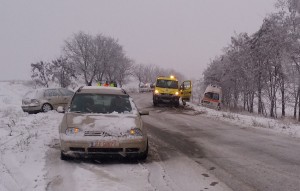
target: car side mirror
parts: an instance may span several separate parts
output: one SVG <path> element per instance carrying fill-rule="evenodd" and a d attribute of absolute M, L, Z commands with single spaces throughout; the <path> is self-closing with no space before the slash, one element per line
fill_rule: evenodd
<path fill-rule="evenodd" d="M 65 110 L 63 106 L 58 106 L 57 111 L 59 113 L 65 113 Z"/>
<path fill-rule="evenodd" d="M 140 111 L 139 114 L 142 115 L 149 115 L 149 111 Z"/>

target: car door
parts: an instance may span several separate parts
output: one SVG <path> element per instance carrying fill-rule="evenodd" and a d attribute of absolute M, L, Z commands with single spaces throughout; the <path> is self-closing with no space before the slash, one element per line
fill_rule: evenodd
<path fill-rule="evenodd" d="M 62 97 L 60 92 L 56 89 L 46 89 L 44 94 L 45 98 L 47 101 L 49 103 L 55 108 L 61 104 L 61 97 Z"/>
<path fill-rule="evenodd" d="M 180 97 L 181 95 L 182 100 L 187 101 L 189 101 L 192 94 L 192 84 L 191 80 L 187 80 L 183 82 L 182 83 L 180 87 Z"/>
<path fill-rule="evenodd" d="M 60 88 L 59 91 L 62 95 L 60 100 L 61 102 L 60 101 L 61 106 L 64 106 L 65 107 L 69 102 L 74 94 L 75 93 L 71 91 L 63 88 Z"/>

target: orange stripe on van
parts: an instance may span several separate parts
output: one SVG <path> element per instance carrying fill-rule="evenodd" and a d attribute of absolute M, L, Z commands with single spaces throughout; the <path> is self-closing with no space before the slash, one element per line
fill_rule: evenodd
<path fill-rule="evenodd" d="M 221 101 L 213 99 L 207 98 L 203 98 L 203 101 L 213 102 L 218 103 Z"/>

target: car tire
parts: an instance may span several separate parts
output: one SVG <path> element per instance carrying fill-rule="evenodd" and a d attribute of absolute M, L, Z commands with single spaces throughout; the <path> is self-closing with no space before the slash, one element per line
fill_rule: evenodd
<path fill-rule="evenodd" d="M 175 103 L 175 107 L 179 107 L 179 101 L 176 101 Z"/>
<path fill-rule="evenodd" d="M 64 154 L 63 153 L 61 150 L 61 154 L 60 159 L 66 161 L 72 159 L 70 157 Z"/>
<path fill-rule="evenodd" d="M 146 160 L 146 159 L 148 155 L 148 151 L 149 147 L 148 144 L 148 140 L 147 142 L 147 146 L 145 151 L 140 154 L 139 153 L 138 160 L 142 160 L 142 161 Z"/>
<path fill-rule="evenodd" d="M 47 112 L 53 109 L 53 108 L 50 104 L 46 103 L 44 105 L 43 103 L 42 109 L 41 107 L 42 112 Z"/>
<path fill-rule="evenodd" d="M 158 105 L 158 102 L 153 100 L 153 105 L 156 106 Z"/>

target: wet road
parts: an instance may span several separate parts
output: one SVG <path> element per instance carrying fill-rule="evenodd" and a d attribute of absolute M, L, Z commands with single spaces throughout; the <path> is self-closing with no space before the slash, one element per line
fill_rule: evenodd
<path fill-rule="evenodd" d="M 149 131 L 150 141 L 154 142 L 157 147 L 158 153 L 164 161 L 174 157 L 174 153 L 181 153 L 205 168 L 232 189 L 237 191 L 256 190 L 267 191 L 265 190 L 280 191 L 286 190 L 291 191 L 300 191 L 300 141 L 299 139 L 277 134 L 264 130 L 240 127 L 223 121 L 209 119 L 190 109 L 181 107 L 177 108 L 171 107 L 164 105 L 157 107 L 152 106 L 151 94 L 136 94 L 132 95 L 140 110 L 149 110 L 151 115 L 143 117 L 145 125 Z"/>

